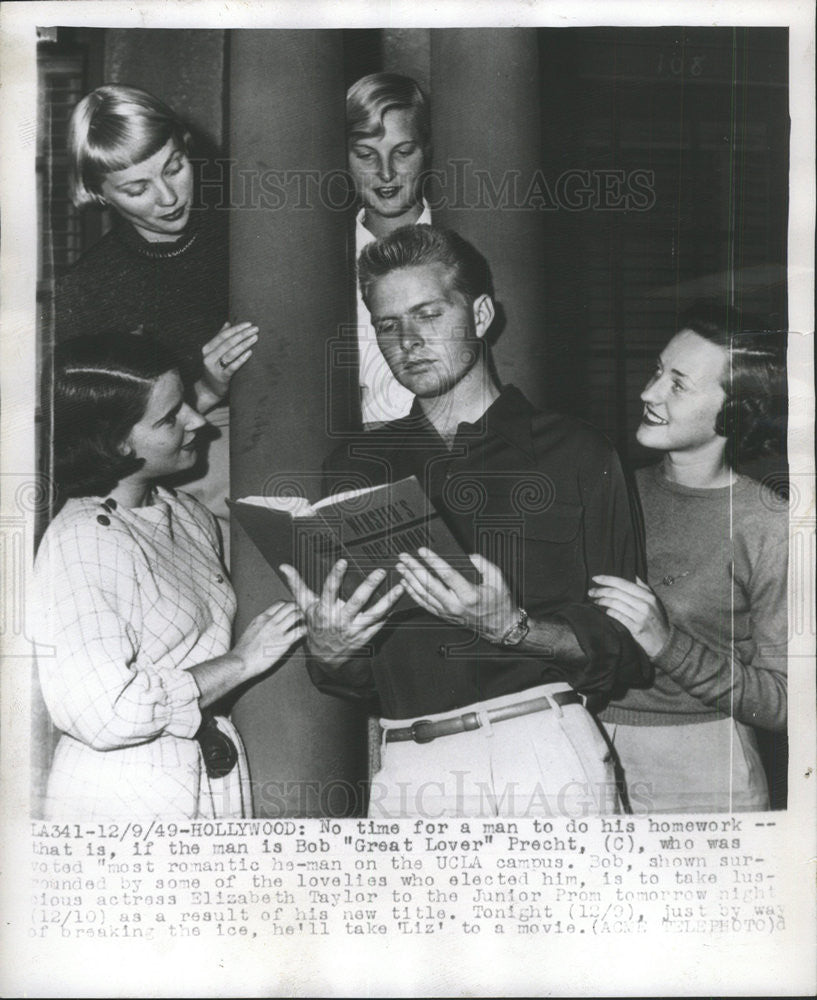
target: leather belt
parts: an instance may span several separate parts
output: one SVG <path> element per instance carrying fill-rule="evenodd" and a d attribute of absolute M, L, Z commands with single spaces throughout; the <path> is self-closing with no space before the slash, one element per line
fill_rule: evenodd
<path fill-rule="evenodd" d="M 584 704 L 582 698 L 574 691 L 559 691 L 547 697 L 540 697 L 480 712 L 472 711 L 462 715 L 436 721 L 425 719 L 417 720 L 409 727 L 385 729 L 385 742 L 396 742 L 413 741 L 420 744 L 429 743 L 440 737 L 476 730 L 482 726 L 481 717 L 486 717 L 490 723 L 499 722 L 537 712 L 550 710 L 553 702 L 560 706 L 575 704 Z"/>

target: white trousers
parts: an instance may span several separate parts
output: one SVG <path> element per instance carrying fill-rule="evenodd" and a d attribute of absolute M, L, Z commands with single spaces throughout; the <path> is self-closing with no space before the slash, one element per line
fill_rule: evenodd
<path fill-rule="evenodd" d="M 552 700 L 550 709 L 482 725 L 479 729 L 437 738 L 430 743 L 386 742 L 387 730 L 411 726 L 415 719 L 382 719 L 381 769 L 372 778 L 368 814 L 372 817 L 577 817 L 618 812 L 620 806 L 609 748 L 596 722 L 580 703 L 561 706 Z M 496 708 L 571 690 L 568 684 L 555 683 L 476 703 L 453 711 L 422 717 L 434 721 Z"/>

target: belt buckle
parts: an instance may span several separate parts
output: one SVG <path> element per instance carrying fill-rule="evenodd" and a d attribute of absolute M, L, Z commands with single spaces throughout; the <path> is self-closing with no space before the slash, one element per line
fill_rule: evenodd
<path fill-rule="evenodd" d="M 420 727 L 429 727 L 433 726 L 433 721 L 426 719 L 414 721 L 410 728 L 411 737 L 417 744 L 426 744 L 436 740 L 436 734 L 429 734 L 423 735 L 423 729 Z"/>
<path fill-rule="evenodd" d="M 490 712 L 484 713 L 484 720 L 480 717 L 481 713 L 473 711 L 463 714 L 461 718 L 465 732 L 473 731 L 481 728 L 484 726 L 491 727 Z"/>

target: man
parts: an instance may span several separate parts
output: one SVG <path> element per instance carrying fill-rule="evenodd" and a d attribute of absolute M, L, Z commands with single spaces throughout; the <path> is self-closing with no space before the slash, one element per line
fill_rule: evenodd
<path fill-rule="evenodd" d="M 384 764 L 372 782 L 370 815 L 578 815 L 616 811 L 618 802 L 608 747 L 582 696 L 597 709 L 615 692 L 652 681 L 650 663 L 626 631 L 586 600 L 591 576 L 607 572 L 634 579 L 639 566 L 629 498 L 615 453 L 603 437 L 578 421 L 537 411 L 516 388 L 496 386 L 484 338 L 494 317 L 489 268 L 477 251 L 454 233 L 421 225 L 403 228 L 364 249 L 359 261 L 360 282 L 383 353 L 394 376 L 417 396 L 411 414 L 367 435 L 365 444 L 336 450 L 325 465 L 329 489 L 351 470 L 377 484 L 415 474 L 470 556 L 476 572 L 469 580 L 426 549 L 400 556 L 401 583 L 369 605 L 385 574 L 376 570 L 345 603 L 338 595 L 345 568 L 342 561 L 331 570 L 319 595 L 309 590 L 291 566 L 284 569 L 306 620 L 312 681 L 327 693 L 380 701 Z M 415 617 L 388 624 L 388 612 L 404 591 L 419 605 Z"/>

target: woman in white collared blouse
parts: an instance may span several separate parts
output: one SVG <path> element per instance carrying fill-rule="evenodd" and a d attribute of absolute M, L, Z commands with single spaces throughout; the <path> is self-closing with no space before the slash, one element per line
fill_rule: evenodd
<path fill-rule="evenodd" d="M 403 226 L 432 223 L 430 210 L 422 195 L 423 174 L 430 161 L 431 147 L 429 102 L 417 82 L 409 77 L 391 73 L 375 73 L 359 79 L 348 89 L 346 103 L 346 122 L 348 166 L 359 206 L 355 224 L 355 256 L 356 260 L 365 246 Z M 368 311 L 358 289 L 357 298 L 360 403 L 364 428 L 371 429 L 408 414 L 415 396 L 394 378 L 378 346 Z"/>

